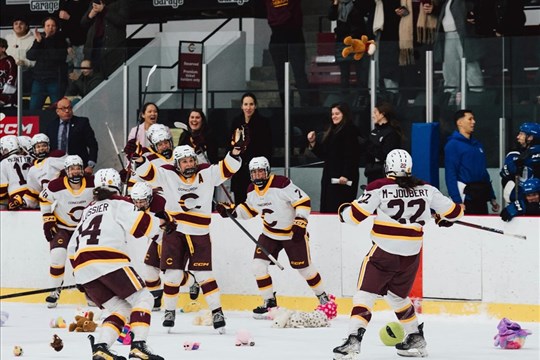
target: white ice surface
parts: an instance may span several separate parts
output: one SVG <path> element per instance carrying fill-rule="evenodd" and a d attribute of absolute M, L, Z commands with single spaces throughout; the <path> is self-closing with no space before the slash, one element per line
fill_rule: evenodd
<path fill-rule="evenodd" d="M 274 360 L 281 359 L 332 359 L 332 349 L 341 343 L 347 331 L 347 316 L 341 316 L 333 320 L 331 328 L 305 329 L 272 329 L 270 321 L 252 319 L 249 312 L 225 312 L 227 323 L 227 334 L 219 335 L 212 327 L 191 325 L 196 313 L 178 313 L 174 330 L 169 334 L 161 325 L 163 312 L 154 312 L 148 343 L 154 352 L 168 360 L 179 359 L 215 360 L 226 359 Z M 12 352 L 14 345 L 22 346 L 24 353 L 20 359 L 91 359 L 91 352 L 86 333 L 71 333 L 66 329 L 54 329 L 49 327 L 50 320 L 61 315 L 69 324 L 78 310 L 75 305 L 60 305 L 55 309 L 47 309 L 44 304 L 0 303 L 0 310 L 10 313 L 8 321 L 0 330 L 1 347 L 0 360 L 14 359 Z M 540 323 L 520 323 L 522 327 L 530 330 L 534 333 L 527 338 L 524 349 L 517 350 L 504 350 L 493 346 L 493 337 L 497 332 L 498 319 L 476 316 L 419 315 L 425 323 L 425 336 L 428 343 L 429 358 L 438 360 L 477 359 L 540 360 Z M 361 359 L 399 359 L 393 347 L 386 347 L 380 342 L 378 334 L 380 328 L 389 321 L 395 321 L 392 312 L 375 312 L 362 344 Z M 238 329 L 249 330 L 256 343 L 254 347 L 235 347 L 235 334 Z M 49 345 L 55 333 L 63 339 L 64 347 L 61 352 L 55 352 Z M 182 344 L 186 341 L 200 342 L 200 349 L 195 351 L 185 351 Z M 112 349 L 127 358 L 130 347 L 116 343 Z"/>

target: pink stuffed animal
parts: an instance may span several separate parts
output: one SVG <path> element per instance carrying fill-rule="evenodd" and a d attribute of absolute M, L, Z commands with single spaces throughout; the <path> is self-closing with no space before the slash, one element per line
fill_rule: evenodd
<path fill-rule="evenodd" d="M 238 346 L 254 346 L 255 344 L 254 340 L 251 335 L 249 331 L 242 329 L 237 331 L 236 336 L 236 340 L 235 345 Z"/>
<path fill-rule="evenodd" d="M 194 350 L 198 350 L 200 346 L 200 343 L 196 342 L 191 342 L 187 341 L 183 343 L 184 350 L 189 351 Z"/>
<path fill-rule="evenodd" d="M 499 346 L 504 349 L 521 349 L 525 342 L 526 337 L 532 334 L 532 332 L 528 330 L 524 329 L 517 323 L 510 320 L 504 317 L 499 323 L 497 327 L 499 331 L 497 335 L 495 335 L 494 340 L 495 340 L 494 345 Z"/>

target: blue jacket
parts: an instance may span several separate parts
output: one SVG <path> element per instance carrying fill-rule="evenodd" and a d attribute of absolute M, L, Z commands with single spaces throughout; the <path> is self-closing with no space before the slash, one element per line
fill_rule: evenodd
<path fill-rule="evenodd" d="M 487 182 L 491 183 L 487 168 L 486 157 L 481 143 L 474 138 L 468 139 L 457 131 L 454 131 L 449 137 L 444 149 L 445 153 L 445 174 L 446 184 L 449 195 L 455 203 L 463 203 L 457 184 L 458 181 L 467 184 L 473 182 Z M 495 199 L 493 188 L 491 187 L 492 199 Z"/>

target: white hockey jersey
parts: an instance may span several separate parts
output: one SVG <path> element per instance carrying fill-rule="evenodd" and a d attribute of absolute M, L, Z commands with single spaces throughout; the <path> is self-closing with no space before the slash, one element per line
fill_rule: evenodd
<path fill-rule="evenodd" d="M 39 199 L 39 194 L 43 189 L 45 184 L 54 179 L 57 178 L 64 167 L 65 153 L 62 151 L 55 151 L 50 154 L 50 156 L 42 160 L 35 160 L 33 165 L 28 172 L 28 190 L 24 198 L 28 208 L 37 208 Z"/>
<path fill-rule="evenodd" d="M 80 189 L 74 190 L 71 186 L 66 176 L 54 179 L 48 183 L 40 193 L 40 206 L 42 214 L 48 214 L 53 213 L 57 220 L 57 227 L 73 231 L 79 222 L 81 218 L 83 211 L 93 200 L 93 190 L 94 188 L 93 177 L 87 176 L 83 177 Z"/>
<path fill-rule="evenodd" d="M 368 185 L 364 194 L 341 212 L 341 216 L 346 223 L 357 224 L 373 213 L 377 211 L 371 233 L 371 238 L 380 248 L 389 253 L 406 256 L 418 254 L 422 246 L 423 234 L 423 225 L 432 218 L 430 208 L 445 219 L 455 220 L 463 215 L 462 207 L 443 195 L 437 188 L 427 184 L 419 185 L 409 189 L 399 187 L 393 178 L 385 178 L 374 181 Z"/>
<path fill-rule="evenodd" d="M 174 160 L 172 157 L 169 159 L 158 153 L 149 148 L 144 147 L 142 150 L 143 154 L 147 161 L 151 162 L 155 167 L 160 167 L 164 165 L 174 165 Z M 129 181 L 128 187 L 130 188 L 137 182 L 144 181 L 135 171 L 132 175 Z"/>
<path fill-rule="evenodd" d="M 84 284 L 129 265 L 131 260 L 128 255 L 127 239 L 129 233 L 137 239 L 144 236 L 153 237 L 160 231 L 159 227 L 160 221 L 147 212 L 137 211 L 132 203 L 127 198 L 116 196 L 111 199 L 93 202 L 83 211 L 82 218 L 75 231 L 68 246 L 68 255 L 74 266 L 74 275 L 77 284 Z"/>
<path fill-rule="evenodd" d="M 290 179 L 286 177 L 272 174 L 264 188 L 260 189 L 252 184 L 248 188 L 247 198 L 245 202 L 236 207 L 236 213 L 239 219 L 248 219 L 260 214 L 263 221 L 263 233 L 274 240 L 290 240 L 292 236 L 292 227 L 295 217 L 300 217 L 307 220 L 311 210 L 310 198 L 304 191 L 292 183 Z"/>
<path fill-rule="evenodd" d="M 151 162 L 145 161 L 136 171 L 140 178 L 147 182 L 154 188 L 161 187 L 166 200 L 166 211 L 175 218 L 178 232 L 191 235 L 204 235 L 209 233 L 209 226 L 211 221 L 212 201 L 215 188 L 232 176 L 241 167 L 241 161 L 228 154 L 216 165 L 200 164 L 196 175 L 188 179 L 178 174 L 174 166 L 168 165 L 157 167 Z"/>
<path fill-rule="evenodd" d="M 0 200 L 6 200 L 11 196 L 18 195 L 23 196 L 27 189 L 27 184 L 28 172 L 32 164 L 32 157 L 27 155 L 13 154 L 0 161 Z"/>

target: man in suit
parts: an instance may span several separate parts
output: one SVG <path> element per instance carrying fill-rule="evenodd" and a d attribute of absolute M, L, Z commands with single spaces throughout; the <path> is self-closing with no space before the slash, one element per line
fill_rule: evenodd
<path fill-rule="evenodd" d="M 62 98 L 57 102 L 56 109 L 57 118 L 47 127 L 45 134 L 49 137 L 51 150 L 59 149 L 64 151 L 69 155 L 77 155 L 81 157 L 84 163 L 84 170 L 86 174 L 92 174 L 97 161 L 98 149 L 98 144 L 88 118 L 75 116 L 73 114 L 72 104 L 70 100 L 66 98 Z"/>

